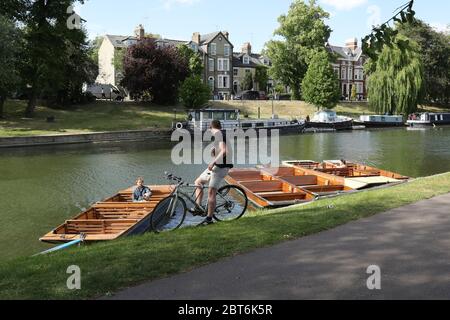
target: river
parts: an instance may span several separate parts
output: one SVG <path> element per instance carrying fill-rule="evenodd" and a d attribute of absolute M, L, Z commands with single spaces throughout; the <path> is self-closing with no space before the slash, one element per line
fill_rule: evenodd
<path fill-rule="evenodd" d="M 171 163 L 171 143 L 131 142 L 127 143 L 107 143 L 84 145 L 73 145 L 11 149 L 0 149 L 0 260 L 33 254 L 50 246 L 38 242 L 39 237 L 94 203 L 131 185 L 137 176 L 144 176 L 147 184 L 167 184 L 162 175 L 164 171 L 169 171 L 192 181 L 204 168 L 198 165 L 189 166 L 185 165 L 175 166 Z M 336 159 L 347 159 L 389 170 L 413 177 L 421 177 L 450 171 L 450 128 L 417 130 L 396 129 L 310 134 L 280 137 L 280 156 L 282 160 L 309 159 L 313 160 Z"/>

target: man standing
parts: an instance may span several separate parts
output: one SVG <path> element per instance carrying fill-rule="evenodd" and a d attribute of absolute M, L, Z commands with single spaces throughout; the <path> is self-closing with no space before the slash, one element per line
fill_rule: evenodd
<path fill-rule="evenodd" d="M 191 210 L 194 215 L 202 215 L 201 204 L 204 196 L 203 187 L 209 182 L 208 205 L 208 210 L 207 217 L 201 225 L 209 225 L 213 223 L 213 219 L 216 206 L 216 198 L 217 192 L 224 178 L 228 175 L 229 171 L 233 166 L 231 163 L 231 157 L 229 149 L 227 145 L 226 135 L 222 133 L 222 127 L 220 121 L 214 120 L 211 124 L 210 130 L 214 138 L 214 148 L 212 154 L 213 160 L 199 178 L 194 182 L 197 187 L 196 194 L 197 203 L 198 207 Z"/>

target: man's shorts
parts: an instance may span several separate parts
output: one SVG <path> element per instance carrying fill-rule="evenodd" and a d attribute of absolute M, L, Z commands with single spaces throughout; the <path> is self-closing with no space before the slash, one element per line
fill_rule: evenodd
<path fill-rule="evenodd" d="M 209 183 L 209 188 L 213 188 L 217 190 L 220 188 L 221 184 L 224 179 L 228 174 L 230 170 L 229 168 L 220 168 L 216 166 L 217 167 L 214 167 L 213 171 L 211 171 L 207 169 L 201 174 L 200 179 L 203 183 Z"/>

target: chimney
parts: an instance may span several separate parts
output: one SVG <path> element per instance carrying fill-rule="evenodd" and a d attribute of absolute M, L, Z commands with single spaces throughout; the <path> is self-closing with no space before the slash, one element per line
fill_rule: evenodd
<path fill-rule="evenodd" d="M 194 34 L 193 32 L 192 40 L 194 43 L 199 44 L 200 44 L 200 40 L 201 38 L 200 33 L 196 32 Z"/>
<path fill-rule="evenodd" d="M 358 40 L 356 37 L 348 40 L 347 40 L 345 44 L 347 48 L 348 48 L 354 51 L 354 50 L 358 48 Z"/>
<path fill-rule="evenodd" d="M 243 46 L 242 47 L 242 53 L 244 53 L 248 55 L 250 55 L 252 51 L 252 47 L 250 43 L 248 41 L 246 44 L 245 42 Z"/>
<path fill-rule="evenodd" d="M 224 31 L 223 33 L 226 39 L 229 39 L 229 32 L 228 31 Z"/>
<path fill-rule="evenodd" d="M 135 36 L 140 40 L 144 38 L 145 36 L 145 30 L 142 24 L 140 24 L 140 25 L 136 27 L 135 32 Z"/>

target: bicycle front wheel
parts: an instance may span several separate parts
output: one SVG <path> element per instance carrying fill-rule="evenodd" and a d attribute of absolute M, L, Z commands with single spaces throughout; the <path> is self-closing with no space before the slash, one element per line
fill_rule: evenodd
<path fill-rule="evenodd" d="M 215 214 L 214 218 L 218 221 L 229 221 L 236 220 L 242 217 L 245 213 L 247 209 L 248 203 L 248 199 L 246 194 L 244 190 L 237 186 L 228 185 L 223 187 L 218 190 L 216 200 L 217 201 L 216 205 Z"/>
<path fill-rule="evenodd" d="M 176 230 L 182 226 L 184 222 L 187 210 L 185 201 L 181 198 L 177 198 L 174 196 L 170 196 L 159 203 L 152 214 L 150 220 L 150 230 L 157 233 Z"/>

